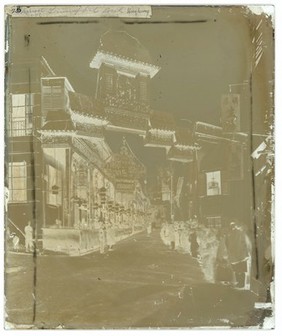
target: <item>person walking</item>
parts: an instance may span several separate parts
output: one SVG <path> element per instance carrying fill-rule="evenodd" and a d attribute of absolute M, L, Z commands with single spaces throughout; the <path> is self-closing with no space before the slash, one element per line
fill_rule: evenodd
<path fill-rule="evenodd" d="M 191 251 L 190 236 L 190 232 L 189 227 L 187 222 L 185 222 L 184 225 L 183 231 L 182 236 L 183 234 L 182 240 L 182 244 L 184 253 L 187 253 L 191 255 Z"/>
<path fill-rule="evenodd" d="M 243 289 L 250 290 L 251 259 L 251 255 L 252 245 L 250 240 L 248 236 L 244 230 L 243 225 L 237 221 L 232 221 L 230 224 L 230 228 L 229 232 L 226 237 L 226 246 L 228 255 L 228 259 L 230 263 L 233 274 L 233 285 L 238 289 Z"/>
<path fill-rule="evenodd" d="M 198 258 L 199 252 L 198 253 L 199 245 L 197 239 L 197 233 L 196 229 L 192 229 L 189 237 L 190 241 L 191 255 L 194 258 Z"/>
<path fill-rule="evenodd" d="M 170 244 L 170 249 L 173 250 L 175 249 L 175 231 L 174 224 L 171 222 L 168 227 L 168 236 Z"/>
<path fill-rule="evenodd" d="M 170 245 L 169 238 L 168 240 L 169 233 L 168 224 L 166 220 L 162 225 L 162 227 L 160 231 L 160 235 L 163 242 L 166 246 L 169 246 Z"/>
<path fill-rule="evenodd" d="M 19 242 L 20 240 L 18 236 L 14 233 L 12 233 L 12 240 L 13 246 L 13 250 L 17 252 L 19 251 Z"/>
<path fill-rule="evenodd" d="M 151 234 L 152 230 L 152 225 L 151 221 L 148 221 L 147 224 L 147 228 L 146 226 L 147 232 L 147 233 L 148 238 Z"/>
<path fill-rule="evenodd" d="M 31 221 L 28 221 L 28 223 L 24 230 L 25 232 L 25 248 L 26 252 L 33 252 L 33 229 L 31 225 Z"/>
<path fill-rule="evenodd" d="M 175 250 L 178 250 L 180 247 L 180 228 L 179 230 L 180 223 L 176 221 L 175 223 L 174 221 L 174 230 L 175 246 Z"/>
<path fill-rule="evenodd" d="M 216 260 L 216 274 L 215 278 L 217 282 L 227 285 L 232 284 L 233 278 L 233 273 L 230 262 L 229 263 L 228 257 L 228 253 L 226 245 L 226 228 L 224 227 L 219 230 L 219 231 L 217 235 L 218 245 L 217 255 Z"/>

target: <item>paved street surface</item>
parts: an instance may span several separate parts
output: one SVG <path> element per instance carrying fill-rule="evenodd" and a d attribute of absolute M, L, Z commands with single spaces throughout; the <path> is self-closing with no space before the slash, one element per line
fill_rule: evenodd
<path fill-rule="evenodd" d="M 65 328 L 109 328 L 186 327 L 224 325 L 242 326 L 255 324 L 253 310 L 255 298 L 251 292 L 233 290 L 223 285 L 206 284 L 198 261 L 188 255 L 169 250 L 162 242 L 158 231 L 154 231 L 150 238 L 144 233 L 140 233 L 116 245 L 114 251 L 102 255 L 97 252 L 83 257 L 73 257 L 54 255 L 38 256 L 35 264 L 32 255 L 8 254 L 6 271 L 7 321 L 22 325 L 34 325 L 38 328 L 55 328 L 61 326 Z"/>

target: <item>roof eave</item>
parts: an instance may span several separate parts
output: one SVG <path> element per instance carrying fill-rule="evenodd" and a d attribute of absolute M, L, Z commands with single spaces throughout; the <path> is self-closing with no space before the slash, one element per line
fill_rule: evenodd
<path fill-rule="evenodd" d="M 115 65 L 117 69 L 122 70 L 128 69 L 132 73 L 136 75 L 139 73 L 143 73 L 150 76 L 152 79 L 159 71 L 161 67 L 147 63 L 115 54 L 101 50 L 99 50 L 95 55 L 90 63 L 91 68 L 99 69 L 102 63 Z"/>

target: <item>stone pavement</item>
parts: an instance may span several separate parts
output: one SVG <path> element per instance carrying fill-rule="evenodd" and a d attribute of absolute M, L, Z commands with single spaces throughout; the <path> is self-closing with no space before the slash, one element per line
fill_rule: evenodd
<path fill-rule="evenodd" d="M 6 273 L 7 321 L 21 325 L 33 325 L 37 328 L 82 328 L 86 329 L 97 328 L 151 328 L 161 327 L 166 328 L 208 326 L 231 326 L 252 325 L 256 312 L 254 308 L 255 295 L 250 292 L 234 290 L 226 286 L 206 283 L 199 263 L 189 255 L 169 250 L 162 242 L 158 231 L 154 231 L 150 237 L 143 232 L 116 244 L 113 251 L 103 255 L 95 253 L 81 257 L 74 257 L 55 255 L 40 256 L 8 254 L 7 259 L 8 268 L 16 271 Z"/>

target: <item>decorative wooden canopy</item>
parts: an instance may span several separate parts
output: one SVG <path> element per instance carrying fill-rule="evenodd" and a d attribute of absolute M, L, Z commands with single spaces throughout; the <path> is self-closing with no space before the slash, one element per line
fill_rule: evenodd
<path fill-rule="evenodd" d="M 105 170 L 108 174 L 114 178 L 116 185 L 117 190 L 122 191 L 130 191 L 134 190 L 136 182 L 145 175 L 145 167 L 138 159 L 134 154 L 130 148 L 125 138 L 124 138 L 119 152 L 112 155 L 108 161 L 105 166 Z"/>

